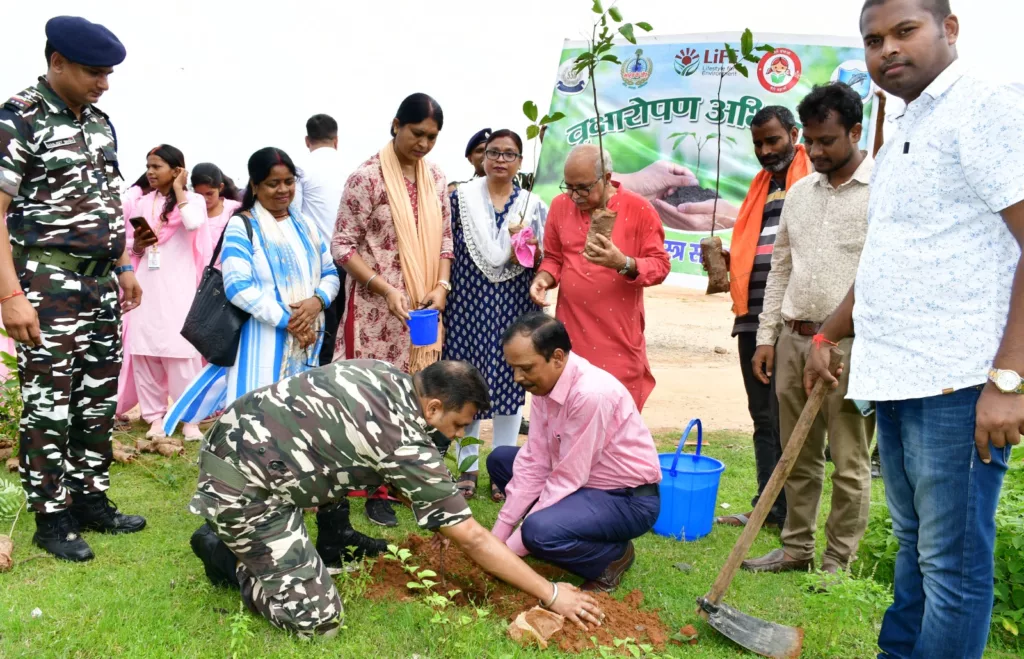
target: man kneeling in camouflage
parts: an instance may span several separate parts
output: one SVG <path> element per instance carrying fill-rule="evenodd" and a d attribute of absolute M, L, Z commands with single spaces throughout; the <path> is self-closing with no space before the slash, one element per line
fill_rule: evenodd
<path fill-rule="evenodd" d="M 461 436 L 476 414 L 490 409 L 488 386 L 478 371 L 466 362 L 439 361 L 411 377 L 382 361 L 357 360 L 338 362 L 297 375 L 237 399 L 207 433 L 200 453 L 198 489 L 188 508 L 208 521 L 193 537 L 192 545 L 212 582 L 239 585 L 245 605 L 278 627 L 302 634 L 336 635 L 342 621 L 342 603 L 324 562 L 306 535 L 302 509 L 343 501 L 348 491 L 373 490 L 387 483 L 412 509 L 419 525 L 451 539 L 485 571 L 538 598 L 542 604 L 578 625 L 599 624 L 604 616 L 592 598 L 567 584 L 552 584 L 539 575 L 475 520 L 446 467 L 438 448 Z"/>

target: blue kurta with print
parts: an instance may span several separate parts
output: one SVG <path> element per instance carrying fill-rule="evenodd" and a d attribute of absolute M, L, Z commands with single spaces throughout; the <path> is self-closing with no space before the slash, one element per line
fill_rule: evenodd
<path fill-rule="evenodd" d="M 516 414 L 525 401 L 525 391 L 514 382 L 512 370 L 505 362 L 501 342 L 501 334 L 521 315 L 539 309 L 530 299 L 529 290 L 534 273 L 534 269 L 526 269 L 514 278 L 500 283 L 493 283 L 485 277 L 473 261 L 466 244 L 458 200 L 458 190 L 452 193 L 452 224 L 455 253 L 451 275 L 452 293 L 448 296 L 444 317 L 445 335 L 443 359 L 468 361 L 478 368 L 489 384 L 492 405 L 491 414 L 482 415 L 477 418 L 491 418 L 492 414 L 503 415 Z M 496 218 L 499 227 L 504 226 L 508 212 L 520 192 L 516 186 L 508 202 Z"/>

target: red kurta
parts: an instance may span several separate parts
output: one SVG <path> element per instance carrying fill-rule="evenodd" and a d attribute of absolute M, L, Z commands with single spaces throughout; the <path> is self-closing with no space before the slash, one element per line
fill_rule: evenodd
<path fill-rule="evenodd" d="M 664 231 L 659 215 L 649 202 L 635 193 L 619 189 L 608 202 L 608 207 L 618 213 L 611 241 L 626 255 L 636 259 L 638 276 L 631 280 L 608 268 L 590 263 L 583 255 L 590 219 L 564 193 L 553 200 L 545 229 L 544 248 L 545 256 L 539 269 L 552 275 L 559 288 L 556 315 L 566 326 L 576 353 L 618 378 L 629 391 L 640 411 L 656 383 L 647 360 L 644 332 L 645 324 L 643 288 L 663 282 L 670 270 L 670 260 L 664 246 Z"/>

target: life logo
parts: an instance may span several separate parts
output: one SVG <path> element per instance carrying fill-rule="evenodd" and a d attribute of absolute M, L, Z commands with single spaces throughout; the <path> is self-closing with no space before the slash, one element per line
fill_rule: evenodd
<path fill-rule="evenodd" d="M 692 48 L 686 48 L 679 51 L 674 60 L 674 68 L 677 73 L 683 77 L 687 77 L 694 74 L 698 69 L 700 65 L 700 58 L 696 50 Z"/>
<path fill-rule="evenodd" d="M 771 53 L 766 53 L 759 62 L 757 68 L 757 76 L 760 83 L 767 91 L 774 93 L 784 93 L 794 88 L 799 81 L 802 73 L 802 64 L 796 53 L 786 48 L 777 48 Z"/>
<path fill-rule="evenodd" d="M 635 55 L 625 60 L 621 66 L 621 75 L 623 83 L 627 88 L 636 89 L 645 86 L 649 81 L 653 73 L 653 63 L 650 57 L 643 57 L 643 49 L 637 49 Z"/>
<path fill-rule="evenodd" d="M 563 95 L 575 95 L 583 92 L 586 88 L 589 80 L 589 76 L 588 72 L 585 68 L 578 72 L 574 71 L 576 64 L 575 59 L 569 59 L 559 67 L 556 85 L 556 91 Z"/>

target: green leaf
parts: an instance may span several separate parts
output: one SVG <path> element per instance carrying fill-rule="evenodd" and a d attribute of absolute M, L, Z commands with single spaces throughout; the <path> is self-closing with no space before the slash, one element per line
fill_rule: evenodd
<path fill-rule="evenodd" d="M 760 58 L 748 53 L 743 56 L 746 61 L 755 64 L 759 64 Z"/>
<path fill-rule="evenodd" d="M 753 36 L 751 31 L 748 27 L 743 33 L 741 37 L 741 50 L 744 55 L 749 54 L 753 49 Z"/>
<path fill-rule="evenodd" d="M 633 645 L 629 645 L 627 648 L 631 655 L 638 659 L 641 657 L 641 651 L 637 646 Z"/>
<path fill-rule="evenodd" d="M 650 23 L 644 22 L 637 22 L 635 25 L 646 32 L 652 32 L 653 28 Z"/>
<path fill-rule="evenodd" d="M 775 49 L 774 47 L 766 44 L 765 45 L 757 46 L 754 50 L 761 52 L 768 53 L 774 53 Z"/>
<path fill-rule="evenodd" d="M 603 14 L 603 9 L 601 5 L 600 0 L 594 0 L 593 4 L 592 11 L 597 14 Z"/>
<path fill-rule="evenodd" d="M 616 64 L 621 64 L 621 63 L 617 56 L 611 54 L 605 55 L 601 58 L 601 61 L 605 61 L 612 62 Z"/>
<path fill-rule="evenodd" d="M 481 439 L 474 437 L 468 436 L 458 440 L 461 447 L 478 445 L 482 445 L 483 441 Z"/>
<path fill-rule="evenodd" d="M 531 125 L 527 127 L 527 139 L 531 140 L 535 138 L 539 135 L 540 130 L 539 126 L 535 125 Z"/>
<path fill-rule="evenodd" d="M 675 140 L 673 144 L 672 149 L 674 150 L 678 149 L 679 145 L 683 142 L 685 138 L 684 137 L 680 137 Z"/>
<path fill-rule="evenodd" d="M 422 579 L 421 583 L 423 584 L 423 587 L 428 589 L 433 587 L 433 586 L 437 584 L 438 583 L 434 581 L 429 579 Z"/>
<path fill-rule="evenodd" d="M 613 6 L 608 9 L 608 14 L 614 21 L 618 22 L 622 22 L 622 16 L 620 11 L 617 7 Z"/>
<path fill-rule="evenodd" d="M 565 118 L 565 114 L 560 112 L 556 112 L 550 115 L 546 115 L 540 120 L 539 125 L 544 126 L 561 120 Z"/>
<path fill-rule="evenodd" d="M 730 45 L 728 43 L 724 44 L 727 53 L 729 63 L 734 65 L 738 62 L 738 58 L 736 50 Z"/>
<path fill-rule="evenodd" d="M 735 145 L 737 142 L 734 137 L 729 136 L 725 136 L 724 139 L 729 142 Z"/>
<path fill-rule="evenodd" d="M 739 63 L 735 63 L 734 66 L 737 72 L 745 78 L 749 77 L 748 69 L 744 65 Z"/>
<path fill-rule="evenodd" d="M 478 456 L 469 456 L 465 458 L 460 462 L 459 467 L 459 473 L 461 474 L 466 473 L 478 460 Z"/>
<path fill-rule="evenodd" d="M 437 577 L 437 573 L 432 570 L 427 569 L 422 571 L 417 574 L 421 579 Z"/>
<path fill-rule="evenodd" d="M 715 139 L 718 137 L 718 133 L 710 133 L 712 134 L 708 134 L 705 138 L 707 140 Z"/>
<path fill-rule="evenodd" d="M 636 40 L 634 34 L 633 25 L 629 23 L 625 23 L 619 27 L 619 31 L 626 40 L 632 44 L 636 45 Z"/>
<path fill-rule="evenodd" d="M 538 113 L 538 109 L 536 105 L 533 101 L 527 100 L 523 105 L 523 111 L 525 116 L 532 122 L 537 121 Z"/>
<path fill-rule="evenodd" d="M 425 586 L 415 581 L 411 581 L 406 584 L 407 588 L 412 590 L 419 589 L 425 589 Z"/>
<path fill-rule="evenodd" d="M 1001 622 L 1004 629 L 1015 636 L 1019 636 L 1019 630 L 1016 624 L 1012 621 L 1006 618 L 1002 618 Z"/>

